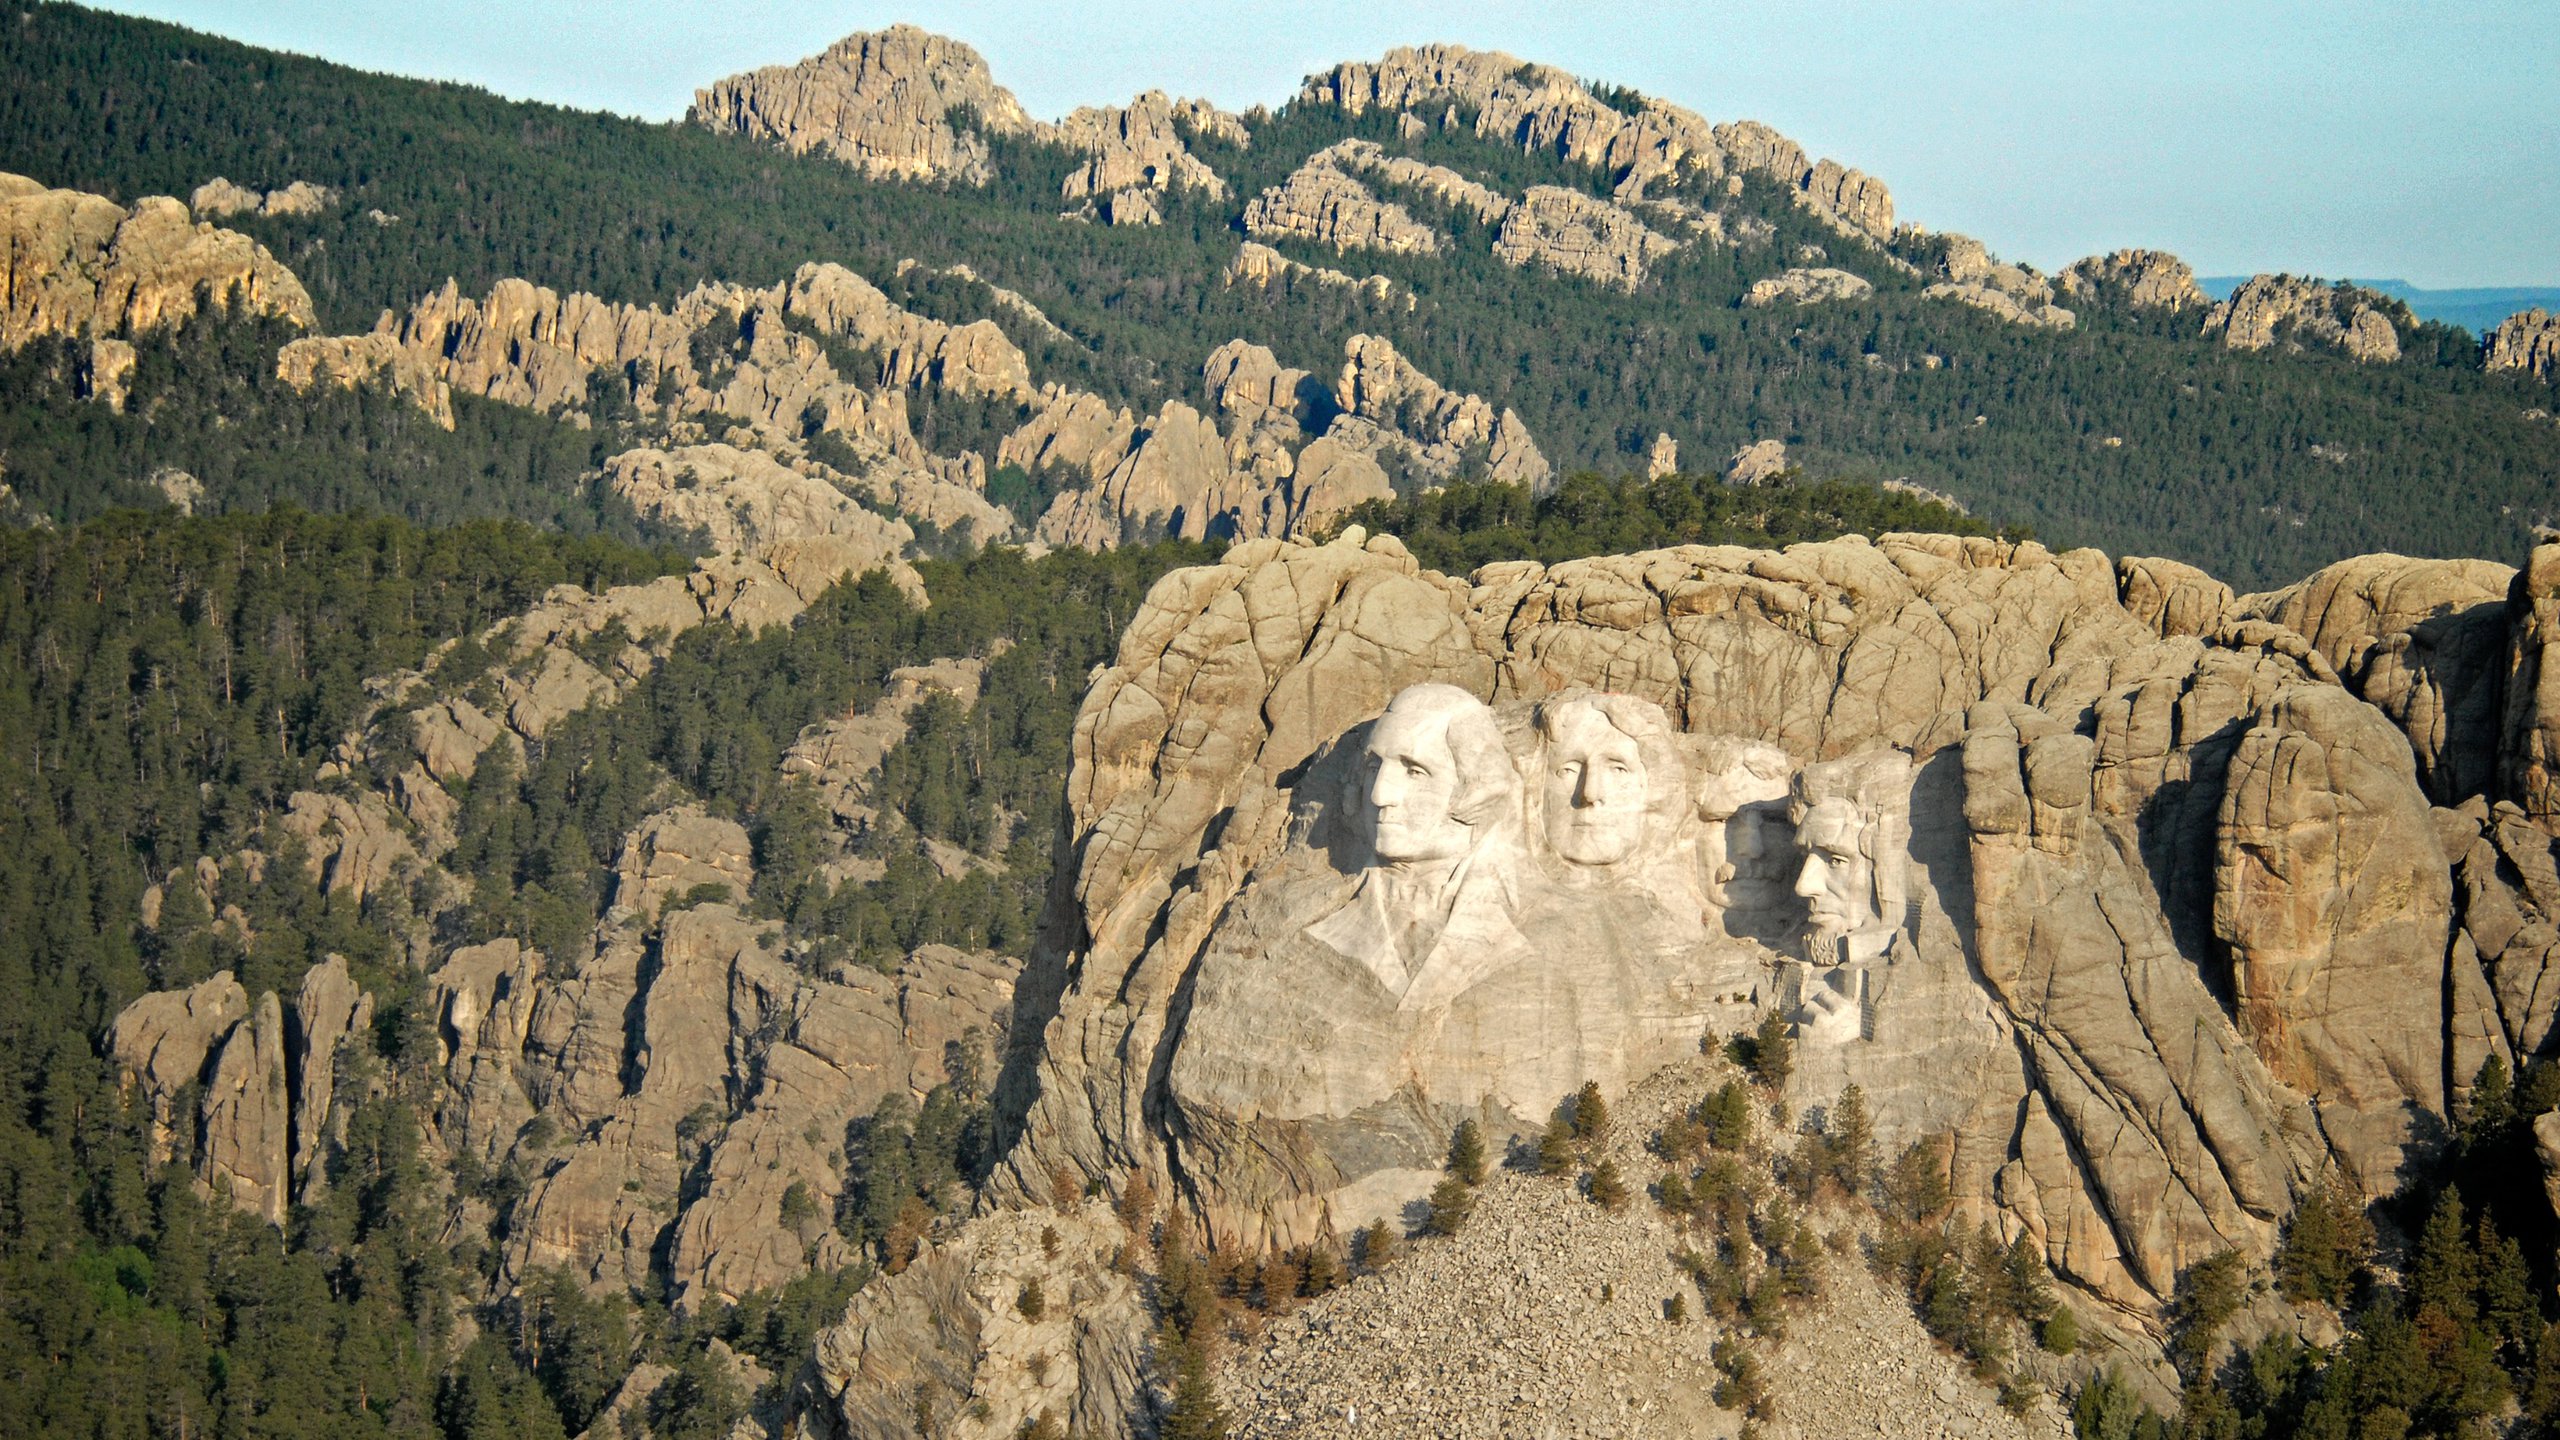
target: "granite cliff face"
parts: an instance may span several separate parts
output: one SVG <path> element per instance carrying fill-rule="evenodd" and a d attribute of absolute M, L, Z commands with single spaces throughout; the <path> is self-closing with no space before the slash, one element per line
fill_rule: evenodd
<path fill-rule="evenodd" d="M 986 144 L 976 130 L 1002 135 L 1027 133 L 1033 123 L 1012 94 L 995 82 L 982 57 L 967 45 L 904 24 L 883 31 L 850 35 L 820 54 L 790 66 L 773 66 L 724 79 L 697 92 L 691 118 L 706 127 L 769 141 L 796 152 L 822 151 L 879 178 L 919 179 L 952 178 L 977 185 L 990 177 Z M 975 123 L 967 130 L 954 123 L 954 111 L 964 111 Z"/>
<path fill-rule="evenodd" d="M 2405 309 L 2382 297 L 2343 283 L 2332 285 L 2291 276 L 2262 274 L 2249 278 L 2229 299 L 2215 304 L 2207 313 L 2202 331 L 2234 350 L 2260 350 L 2284 340 L 2297 345 L 2306 341 L 2331 346 L 2364 363 L 2389 363 L 2400 358 L 2399 331 L 2391 311 Z"/>
<path fill-rule="evenodd" d="M 1186 130 L 1242 144 L 1247 135 L 1237 118 L 1204 102 L 1148 91 L 1126 106 L 1080 108 L 1055 124 L 1032 119 L 971 46 L 903 24 L 881 31 L 850 35 L 815 57 L 728 77 L 697 91 L 690 119 L 708 128 L 837 158 L 875 178 L 984 184 L 993 178 L 987 135 L 1014 137 L 1082 152 L 1087 158 L 1060 189 L 1072 213 L 1118 223 L 1155 223 L 1153 195 L 1189 188 L 1217 198 L 1225 183 L 1187 148 Z"/>
<path fill-rule="evenodd" d="M 2519 370 L 2543 380 L 2560 376 L 2560 317 L 2538 307 L 2509 316 L 2484 339 L 2484 366 L 2492 370 Z"/>
<path fill-rule="evenodd" d="M 101 196 L 68 189 L 50 189 L 24 176 L 0 172 L 0 349 L 14 349 L 42 335 L 116 344 L 184 322 L 203 305 L 282 317 L 306 327 L 315 323 L 309 295 L 290 270 L 249 237 L 194 220 L 184 203 L 166 196 L 145 197 L 129 210 Z"/>
<path fill-rule="evenodd" d="M 1816 1108 L 1861 1085 L 1889 1145 L 1946 1135 L 1961 1212 L 2033 1244 L 2127 1345 L 2154 1345 L 2176 1275 L 2220 1248 L 2265 1258 L 2296 1198 L 2324 1175 L 2381 1196 L 2442 1143 L 2467 1081 L 2492 1053 L 2517 1064 L 2551 1054 L 2552 699 L 2545 670 L 2560 546 L 2515 573 L 2495 565 L 2369 557 L 2252 597 L 2175 563 L 1922 536 L 1487 566 L 1465 581 L 1421 570 L 1392 538 L 1351 535 L 1321 547 L 1258 540 L 1162 582 L 1084 704 L 1069 791 L 1075 845 L 1057 920 L 1025 974 L 1002 1102 L 1017 1137 L 991 1193 L 1005 1204 L 1048 1193 L 1058 1170 L 1111 1187 L 1142 1173 L 1223 1244 L 1301 1244 L 1414 1202 L 1458 1118 L 1518 1136 L 1586 1077 L 1613 1093 L 1772 1008 L 1792 1018 L 1801 1048 L 1789 1099 Z"/>

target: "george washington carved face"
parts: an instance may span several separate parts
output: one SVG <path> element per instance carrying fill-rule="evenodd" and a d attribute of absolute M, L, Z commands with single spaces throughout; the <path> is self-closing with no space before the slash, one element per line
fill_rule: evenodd
<path fill-rule="evenodd" d="M 1471 851 L 1517 783 L 1490 709 L 1474 696 L 1453 686 L 1423 683 L 1400 692 L 1372 728 L 1363 756 L 1363 785 L 1372 814 L 1372 851 L 1379 860 L 1395 866 L 1456 859 Z"/>

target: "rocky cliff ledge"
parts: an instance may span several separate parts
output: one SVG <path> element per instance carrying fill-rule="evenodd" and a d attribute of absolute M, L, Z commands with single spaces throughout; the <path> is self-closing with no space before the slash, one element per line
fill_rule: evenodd
<path fill-rule="evenodd" d="M 2560 545 L 2526 567 L 2365 556 L 2278 591 L 2244 597 L 2181 564 L 1923 535 L 1488 566 L 1464 580 L 1422 570 L 1390 536 L 1254 542 L 1162 581 L 1086 699 L 1076 734 L 1064 907 L 1024 976 L 1002 1103 L 1015 1137 L 991 1196 L 1019 1205 L 1071 1178 L 1110 1191 L 1141 1175 L 1212 1238 L 1251 1251 L 1335 1236 L 1416 1203 L 1457 1120 L 1524 1137 L 1584 1078 L 1614 1094 L 1773 1010 L 1799 1037 L 1790 1104 L 1817 1110 L 1859 1085 L 1889 1146 L 1942 1136 L 1959 1213 L 2029 1244 L 2130 1353 L 2157 1352 L 2176 1276 L 2223 1248 L 2264 1260 L 2298 1198 L 2324 1179 L 2378 1197 L 2435 1152 L 2480 1065 L 2552 1054 L 2554 940 Z"/>

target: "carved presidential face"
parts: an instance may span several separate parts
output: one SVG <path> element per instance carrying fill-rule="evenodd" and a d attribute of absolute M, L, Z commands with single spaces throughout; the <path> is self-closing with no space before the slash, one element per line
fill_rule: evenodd
<path fill-rule="evenodd" d="M 1784 909 L 1799 867 L 1788 803 L 1792 765 L 1785 753 L 1765 744 L 1712 741 L 1696 797 L 1697 813 L 1703 824 L 1699 850 L 1709 902 L 1721 908 L 1760 911 Z"/>
<path fill-rule="evenodd" d="M 1639 740 L 1618 728 L 1599 708 L 1585 703 L 1560 706 L 1548 722 L 1549 734 L 1544 748 L 1543 811 L 1547 840 L 1565 860 L 1581 865 L 1612 865 L 1627 859 L 1642 842 L 1651 790 L 1648 768 Z"/>
<path fill-rule="evenodd" d="M 1395 864 L 1454 858 L 1467 852 L 1473 832 L 1453 813 L 1462 788 L 1458 762 L 1449 743 L 1447 718 L 1427 712 L 1400 714 L 1392 708 L 1373 727 L 1366 749 L 1367 795 L 1373 814 L 1372 849 L 1379 859 Z"/>
<path fill-rule="evenodd" d="M 1798 828 L 1797 839 L 1804 855 L 1794 892 L 1807 901 L 1809 928 L 1818 933 L 1848 933 L 1873 923 L 1877 916 L 1874 865 L 1859 849 L 1866 821 L 1851 801 L 1829 798 L 1810 807 Z"/>

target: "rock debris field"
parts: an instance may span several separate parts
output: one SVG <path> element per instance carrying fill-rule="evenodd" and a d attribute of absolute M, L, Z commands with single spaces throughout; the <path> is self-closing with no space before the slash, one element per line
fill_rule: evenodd
<path fill-rule="evenodd" d="M 1525 1440 L 1740 1436 L 1745 1417 L 1715 1405 L 1712 1346 L 1728 1329 L 1704 1314 L 1695 1288 L 1672 1259 L 1680 1236 L 1640 1187 L 1662 1168 L 1642 1147 L 1645 1136 L 1731 1073 L 1704 1061 L 1657 1074 L 1621 1107 L 1610 1150 L 1636 1196 L 1615 1216 L 1583 1197 L 1576 1183 L 1503 1168 L 1482 1186 L 1473 1216 L 1456 1238 L 1410 1240 L 1384 1270 L 1304 1304 L 1222 1358 L 1221 1394 L 1240 1440 L 1344 1436 L 1521 1437 Z M 1789 1319 L 1783 1340 L 1753 1342 L 1776 1412 L 1756 1432 L 1770 1440 L 1948 1440 L 2040 1440 L 2069 1434 L 2067 1417 L 2047 1399 L 2022 1418 L 2010 1415 L 1961 1360 L 1931 1339 L 1903 1299 L 1870 1274 L 1854 1249 L 1825 1266 L 1823 1294 Z M 1828 1207 L 1811 1216 L 1823 1232 L 1855 1229 L 1855 1211 Z M 1689 1319 L 1666 1320 L 1666 1302 L 1683 1295 Z"/>

